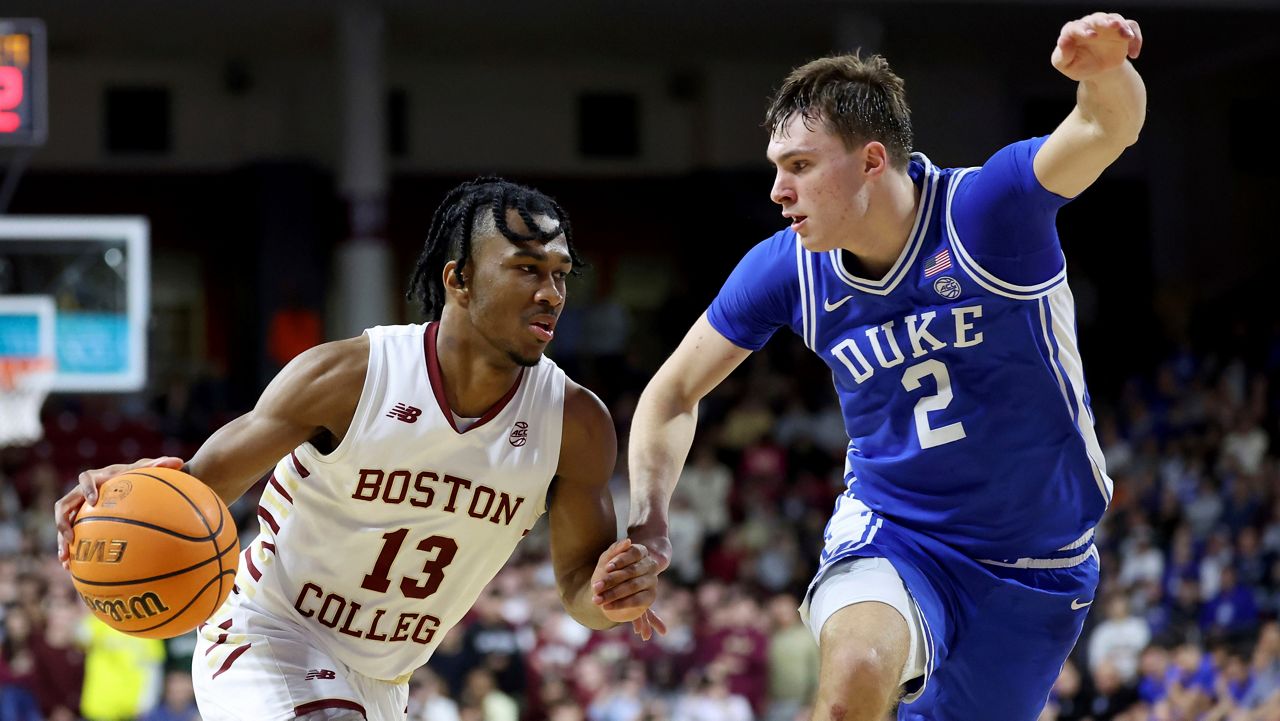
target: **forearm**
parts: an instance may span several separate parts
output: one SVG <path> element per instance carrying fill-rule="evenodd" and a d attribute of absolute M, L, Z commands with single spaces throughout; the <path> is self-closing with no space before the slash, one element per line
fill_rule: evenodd
<path fill-rule="evenodd" d="M 1073 112 L 1092 129 L 1096 137 L 1122 148 L 1134 144 L 1145 121 L 1146 109 L 1146 94 L 1145 83 L 1130 61 L 1125 60 L 1120 66 L 1082 81 L 1078 85 L 1076 106 Z"/>
<path fill-rule="evenodd" d="M 668 506 L 682 467 L 688 455 L 695 434 L 697 421 L 697 404 L 681 404 L 667 385 L 656 379 L 642 395 L 633 419 L 628 455 L 630 474 L 630 528 L 646 527 L 665 532 Z"/>
<path fill-rule="evenodd" d="M 596 630 L 602 630 L 614 627 L 615 623 L 604 616 L 603 608 L 593 602 L 594 592 L 591 581 L 594 570 L 594 565 L 585 565 L 574 570 L 559 579 L 558 584 L 562 603 L 567 613 L 581 625 Z"/>
<path fill-rule="evenodd" d="M 276 462 L 305 439 L 294 443 L 292 438 L 275 437 L 255 431 L 256 424 L 251 413 L 231 421 L 208 438 L 187 464 L 185 470 L 211 488 L 228 505 L 232 504 L 270 470 Z"/>

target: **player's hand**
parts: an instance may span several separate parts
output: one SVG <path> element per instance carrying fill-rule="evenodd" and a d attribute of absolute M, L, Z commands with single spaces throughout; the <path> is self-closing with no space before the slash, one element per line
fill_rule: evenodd
<path fill-rule="evenodd" d="M 81 507 L 87 502 L 91 505 L 97 502 L 98 488 L 109 479 L 128 471 L 149 467 L 163 467 L 177 470 L 183 468 L 184 460 L 176 457 L 163 457 L 154 459 L 142 459 L 131 464 L 119 464 L 83 472 L 79 475 L 77 485 L 57 502 L 54 509 L 55 523 L 58 533 L 58 557 L 64 568 L 69 568 L 69 557 L 73 539 L 72 523 Z"/>
<path fill-rule="evenodd" d="M 623 538 L 613 544 L 601 554 L 591 579 L 593 600 L 608 620 L 618 623 L 632 622 L 634 630 L 647 640 L 655 629 L 665 634 L 665 624 L 650 608 L 656 597 L 656 581 L 660 566 L 645 546 L 633 543 L 630 538 Z"/>
<path fill-rule="evenodd" d="M 1144 39 L 1138 23 L 1115 13 L 1104 13 L 1098 12 L 1067 23 L 1063 26 L 1051 59 L 1052 66 L 1074 81 L 1083 81 L 1121 66 L 1128 59 L 1137 59 Z"/>

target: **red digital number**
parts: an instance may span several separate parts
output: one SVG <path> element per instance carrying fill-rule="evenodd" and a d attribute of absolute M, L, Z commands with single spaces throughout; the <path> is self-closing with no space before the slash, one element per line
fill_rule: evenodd
<path fill-rule="evenodd" d="M 24 78 L 20 69 L 12 66 L 0 66 L 0 132 L 8 133 L 15 132 L 21 127 L 21 117 L 18 113 L 8 112 L 21 106 L 24 96 Z"/>

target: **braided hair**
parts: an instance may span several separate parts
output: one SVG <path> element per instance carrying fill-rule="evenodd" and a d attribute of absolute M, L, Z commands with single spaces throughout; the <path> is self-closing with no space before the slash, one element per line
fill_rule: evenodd
<path fill-rule="evenodd" d="M 474 226 L 480 211 L 488 209 L 500 234 L 513 244 L 536 240 L 546 242 L 564 234 L 575 276 L 583 264 L 574 245 L 572 231 L 568 216 L 553 199 L 537 190 L 497 177 L 487 176 L 463 183 L 449 191 L 434 213 L 424 246 L 411 277 L 406 299 L 420 301 L 425 316 L 434 320 L 439 319 L 445 303 L 445 294 L 441 275 L 446 262 L 456 260 L 454 275 L 461 283 L 463 270 L 470 257 Z M 527 234 L 514 231 L 507 223 L 507 211 L 514 209 L 530 230 Z M 533 215 L 546 215 L 557 222 L 557 227 L 545 232 L 534 220 Z"/>

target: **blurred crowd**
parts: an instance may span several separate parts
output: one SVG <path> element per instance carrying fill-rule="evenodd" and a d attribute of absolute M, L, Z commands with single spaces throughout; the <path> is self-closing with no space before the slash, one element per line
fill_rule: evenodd
<path fill-rule="evenodd" d="M 805 721 L 817 682 L 818 648 L 796 612 L 814 570 L 824 527 L 840 487 L 846 439 L 826 368 L 797 341 L 781 335 L 703 403 L 700 430 L 671 507 L 672 565 L 663 577 L 658 606 L 671 631 L 646 644 L 624 626 L 595 633 L 576 624 L 561 610 L 549 561 L 546 524 L 539 525 L 410 685 L 411 721 Z M 1103 580 L 1082 637 L 1055 685 L 1041 721 L 1280 721 L 1280 466 L 1270 445 L 1280 418 L 1280 334 L 1269 342 L 1210 352 L 1181 346 L 1113 392 L 1094 392 L 1094 413 L 1116 496 L 1098 534 Z M 56 559 L 51 508 L 82 468 L 159 454 L 189 456 L 204 435 L 232 416 L 216 378 L 175 381 L 154 399 L 52 398 L 45 409 L 46 440 L 0 456 L 0 721 L 174 721 L 196 719 L 188 670 L 194 638 L 147 642 L 114 633 L 89 617 Z M 627 518 L 626 440 L 632 411 L 652 367 L 623 343 L 601 344 L 556 358 L 610 404 L 622 442 L 613 487 L 620 526 Z M 233 506 L 245 544 L 256 534 L 256 490 Z"/>

